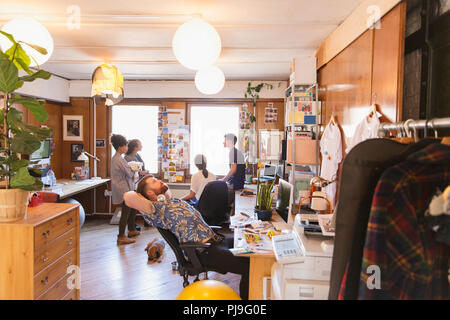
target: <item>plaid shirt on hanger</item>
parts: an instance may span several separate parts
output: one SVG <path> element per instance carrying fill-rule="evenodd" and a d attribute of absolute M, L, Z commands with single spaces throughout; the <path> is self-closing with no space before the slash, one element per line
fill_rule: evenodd
<path fill-rule="evenodd" d="M 450 299 L 448 274 L 450 253 L 450 247 L 435 241 L 433 232 L 424 223 L 424 212 L 428 207 L 432 196 L 438 188 L 442 189 L 450 184 L 450 146 L 438 143 L 429 146 L 411 155 L 403 162 L 386 170 L 381 177 L 374 194 L 364 249 L 360 282 L 359 299 Z M 381 289 L 369 289 L 368 282 L 374 285 L 376 273 L 367 272 L 369 266 L 379 266 L 381 273 Z"/>

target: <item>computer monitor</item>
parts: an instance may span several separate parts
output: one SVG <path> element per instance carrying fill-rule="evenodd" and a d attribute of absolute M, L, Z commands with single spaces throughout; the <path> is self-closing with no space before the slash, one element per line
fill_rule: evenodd
<path fill-rule="evenodd" d="M 266 164 L 263 171 L 263 177 L 272 177 L 274 178 L 276 174 L 277 168 L 277 166 L 276 165 Z"/>
<path fill-rule="evenodd" d="M 51 144 L 51 139 L 47 139 L 43 141 L 42 141 L 39 149 L 34 152 L 30 155 L 30 161 L 39 161 L 38 164 L 41 165 L 50 164 L 51 148 L 50 150 Z"/>
<path fill-rule="evenodd" d="M 276 206 L 276 210 L 279 215 L 288 223 L 293 222 L 291 215 L 292 211 L 293 193 L 293 185 L 280 178 L 278 188 L 278 197 Z"/>

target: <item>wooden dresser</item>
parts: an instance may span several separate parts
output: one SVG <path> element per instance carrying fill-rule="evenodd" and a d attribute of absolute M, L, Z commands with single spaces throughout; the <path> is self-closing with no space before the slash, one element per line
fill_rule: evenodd
<path fill-rule="evenodd" d="M 0 300 L 8 299 L 13 300 L 40 300 L 79 299 L 80 295 L 74 280 L 77 272 L 74 267 L 68 268 L 70 266 L 79 266 L 79 211 L 77 204 L 59 203 L 45 203 L 39 206 L 28 209 L 26 219 L 10 223 L 0 223 Z"/>

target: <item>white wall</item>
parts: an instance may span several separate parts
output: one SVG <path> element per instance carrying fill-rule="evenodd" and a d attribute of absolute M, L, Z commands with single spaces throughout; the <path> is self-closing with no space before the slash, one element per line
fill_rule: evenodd
<path fill-rule="evenodd" d="M 66 103 L 70 102 L 69 93 L 69 81 L 63 78 L 53 75 L 47 80 L 42 79 L 38 79 L 33 82 L 25 82 L 21 88 L 16 91 L 17 93 L 32 96 L 43 99 Z"/>
<path fill-rule="evenodd" d="M 201 93 L 196 89 L 194 81 L 124 81 L 124 92 L 125 98 L 215 98 L 244 98 L 244 94 L 247 87 L 248 81 L 226 81 L 225 86 L 219 94 L 213 95 L 205 95 Z M 287 81 L 251 81 L 253 86 L 262 82 L 266 82 L 273 85 L 273 90 L 268 90 L 264 89 L 260 94 L 260 98 L 266 98 L 271 99 L 280 98 L 284 98 L 284 91 L 287 86 Z M 87 80 L 70 80 L 69 93 L 70 97 L 89 97 L 91 90 L 91 81 Z"/>
<path fill-rule="evenodd" d="M 227 81 L 224 88 L 219 94 L 213 95 L 205 95 L 201 93 L 196 89 L 194 81 L 124 81 L 124 92 L 126 98 L 154 98 L 158 99 L 177 98 L 182 98 L 239 99 L 244 98 L 244 94 L 247 87 L 248 81 Z M 91 89 L 91 80 L 67 80 L 54 75 L 48 80 L 39 79 L 33 82 L 27 82 L 16 92 L 23 94 L 54 101 L 67 103 L 70 102 L 70 97 L 90 97 Z M 287 81 L 251 81 L 253 86 L 257 85 L 261 82 L 266 82 L 273 85 L 273 89 L 269 90 L 265 89 L 261 92 L 260 97 L 269 99 L 284 98 L 284 91 L 287 86 Z"/>

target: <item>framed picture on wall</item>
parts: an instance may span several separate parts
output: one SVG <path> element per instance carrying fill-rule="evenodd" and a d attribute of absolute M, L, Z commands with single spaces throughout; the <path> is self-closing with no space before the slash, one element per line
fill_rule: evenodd
<path fill-rule="evenodd" d="M 71 161 L 74 162 L 83 162 L 83 160 L 78 160 L 78 158 L 84 150 L 84 148 L 83 144 L 71 144 Z"/>
<path fill-rule="evenodd" d="M 63 140 L 66 141 L 83 141 L 83 116 L 79 115 L 64 115 L 63 118 Z"/>
<path fill-rule="evenodd" d="M 105 140 L 103 139 L 97 139 L 96 142 L 96 147 L 99 148 L 105 148 L 106 146 Z"/>

